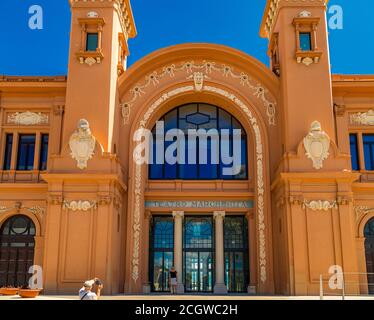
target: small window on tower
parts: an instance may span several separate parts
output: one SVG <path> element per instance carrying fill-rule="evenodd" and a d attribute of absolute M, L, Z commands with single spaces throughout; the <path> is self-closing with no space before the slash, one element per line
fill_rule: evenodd
<path fill-rule="evenodd" d="M 96 51 L 98 47 L 98 33 L 87 33 L 86 50 L 87 51 Z"/>
<path fill-rule="evenodd" d="M 312 34 L 308 32 L 304 32 L 299 34 L 300 38 L 300 49 L 303 51 L 312 51 L 311 35 Z"/>

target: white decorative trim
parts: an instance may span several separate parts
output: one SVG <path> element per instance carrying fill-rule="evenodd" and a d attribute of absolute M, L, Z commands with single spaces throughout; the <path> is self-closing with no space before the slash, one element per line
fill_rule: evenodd
<path fill-rule="evenodd" d="M 314 211 L 327 211 L 331 209 L 338 209 L 338 206 L 337 201 L 332 201 L 332 202 L 325 200 L 327 201 L 320 200 L 316 200 L 310 201 L 304 200 L 303 204 L 303 208 L 306 209 L 306 208 L 310 209 Z"/>
<path fill-rule="evenodd" d="M 209 86 L 204 86 L 203 90 L 223 96 L 235 103 L 247 116 L 255 134 L 255 139 L 257 183 L 256 187 L 258 223 L 259 241 L 259 256 L 260 278 L 261 282 L 265 283 L 267 279 L 267 274 L 266 267 L 267 263 L 266 258 L 266 238 L 265 225 L 264 202 L 264 170 L 263 157 L 264 159 L 263 145 L 260 128 L 256 118 L 253 115 L 249 108 L 239 99 L 235 95 L 220 88 Z M 133 244 L 131 264 L 132 270 L 132 279 L 136 282 L 139 277 L 140 238 L 141 218 L 142 216 L 140 210 L 143 196 L 142 183 L 142 166 L 135 163 L 135 195 L 133 215 Z M 175 96 L 182 93 L 194 91 L 194 86 L 184 86 L 170 91 L 164 94 L 151 105 L 147 110 L 139 124 L 138 130 L 145 129 L 148 121 L 155 110 L 166 101 Z"/>
<path fill-rule="evenodd" d="M 26 210 L 35 215 L 40 214 L 44 214 L 46 211 L 46 209 L 40 206 L 36 206 L 28 207 L 24 206 L 19 202 L 17 202 L 14 206 L 8 207 L 4 206 L 0 206 L 0 214 L 3 213 L 10 212 L 8 211 L 16 210 L 18 211 L 22 209 Z"/>
<path fill-rule="evenodd" d="M 304 146 L 306 153 L 307 158 L 311 159 L 313 163 L 313 167 L 318 170 L 323 167 L 323 161 L 328 158 L 329 154 L 330 143 L 330 139 L 328 135 L 322 130 L 321 125 L 318 121 L 314 121 L 311 125 L 310 130 L 308 134 L 304 139 Z"/>
<path fill-rule="evenodd" d="M 91 11 L 87 13 L 87 17 L 90 18 L 98 18 L 99 16 L 99 14 L 95 11 Z"/>
<path fill-rule="evenodd" d="M 312 17 L 312 16 L 311 12 L 305 10 L 301 12 L 300 12 L 298 16 L 298 17 L 303 18 L 308 18 Z"/>
<path fill-rule="evenodd" d="M 47 114 L 31 112 L 29 111 L 28 111 L 20 113 L 18 112 L 11 114 L 9 114 L 7 118 L 7 123 L 20 125 L 24 125 L 28 126 L 31 125 L 35 125 L 48 124 L 49 120 L 49 116 Z"/>
<path fill-rule="evenodd" d="M 156 88 L 162 79 L 167 76 L 171 78 L 175 77 L 176 73 L 184 72 L 188 75 L 192 75 L 188 79 L 194 80 L 195 88 L 198 91 L 202 91 L 204 79 L 207 79 L 207 74 L 211 74 L 213 72 L 217 72 L 224 76 L 239 80 L 241 85 L 250 89 L 253 96 L 259 99 L 263 102 L 268 118 L 269 125 L 275 125 L 276 103 L 271 101 L 267 98 L 268 90 L 259 83 L 253 79 L 247 74 L 243 72 L 239 73 L 235 72 L 233 67 L 228 65 L 208 61 L 204 61 L 200 64 L 196 64 L 192 61 L 184 62 L 177 66 L 175 64 L 169 65 L 164 67 L 161 72 L 154 71 L 145 77 L 144 83 L 138 84 L 129 91 L 133 94 L 131 100 L 121 103 L 120 106 L 122 110 L 125 108 L 126 112 L 122 111 L 124 120 L 124 124 L 128 124 L 130 112 L 138 98 L 145 94 L 146 89 L 151 85 Z"/>
<path fill-rule="evenodd" d="M 351 124 L 355 125 L 359 125 L 374 126 L 374 109 L 373 111 L 372 109 L 368 111 L 363 113 L 359 113 L 351 114 L 350 116 L 350 120 Z"/>
<path fill-rule="evenodd" d="M 91 67 L 92 66 L 97 63 L 98 64 L 102 63 L 101 62 L 101 58 L 99 57 L 89 57 L 83 58 L 85 57 L 80 57 L 79 60 L 81 64 L 86 64 Z"/>
<path fill-rule="evenodd" d="M 91 209 L 96 209 L 97 207 L 97 203 L 96 201 L 80 200 L 74 201 L 76 200 L 70 201 L 69 202 L 65 200 L 63 202 L 63 207 L 64 209 L 68 209 L 74 211 L 87 211 Z"/>
<path fill-rule="evenodd" d="M 78 123 L 78 127 L 76 131 L 72 134 L 69 141 L 69 145 L 71 152 L 71 157 L 77 161 L 77 167 L 83 170 L 83 169 L 87 168 L 87 164 L 88 160 L 92 158 L 94 154 L 96 139 L 92 134 L 89 125 L 88 121 L 82 118 Z"/>

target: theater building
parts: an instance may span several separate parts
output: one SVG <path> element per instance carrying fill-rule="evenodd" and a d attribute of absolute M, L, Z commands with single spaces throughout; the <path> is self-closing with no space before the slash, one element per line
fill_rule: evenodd
<path fill-rule="evenodd" d="M 328 282 L 330 266 L 339 265 L 345 273 L 346 293 L 365 294 L 374 289 L 368 285 L 374 278 L 367 274 L 374 270 L 374 76 L 332 75 L 330 68 L 325 0 L 268 0 L 259 34 L 269 40 L 270 67 L 235 49 L 213 44 L 183 44 L 155 51 L 127 69 L 126 62 L 129 53 L 128 40 L 137 34 L 129 0 L 70 0 L 72 16 L 68 76 L 44 77 L 3 76 L 0 80 L 0 285 L 23 285 L 30 276 L 29 267 L 36 264 L 42 267 L 44 292 L 51 294 L 75 294 L 82 282 L 95 276 L 104 281 L 104 294 L 169 292 L 168 273 L 173 264 L 178 272 L 178 293 L 188 293 L 314 295 L 319 293 L 320 274 Z M 140 143 L 133 138 L 139 130 L 153 130 L 158 120 L 164 120 L 165 129 L 227 129 L 228 150 L 232 150 L 235 129 L 240 131 L 241 168 L 230 175 L 221 174 L 228 165 L 221 161 L 214 164 L 140 164 L 134 160 L 134 151 Z M 186 155 L 198 147 L 185 144 Z"/>

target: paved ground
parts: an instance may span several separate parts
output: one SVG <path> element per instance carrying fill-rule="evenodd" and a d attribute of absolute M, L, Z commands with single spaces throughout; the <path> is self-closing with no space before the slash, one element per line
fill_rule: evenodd
<path fill-rule="evenodd" d="M 141 301 L 154 300 L 235 300 L 303 300 L 318 300 L 321 298 L 318 296 L 291 296 L 256 296 L 232 295 L 226 296 L 204 295 L 178 295 L 174 296 L 166 295 L 119 295 L 115 296 L 104 296 L 100 299 L 105 300 L 137 300 Z M 42 295 L 32 300 L 78 300 L 78 296 L 56 296 Z M 349 296 L 344 299 L 349 300 L 374 300 L 374 296 Z M 18 296 L 0 296 L 0 300 L 29 300 L 31 299 L 23 299 Z M 323 298 L 326 300 L 342 300 L 342 296 L 328 296 Z"/>

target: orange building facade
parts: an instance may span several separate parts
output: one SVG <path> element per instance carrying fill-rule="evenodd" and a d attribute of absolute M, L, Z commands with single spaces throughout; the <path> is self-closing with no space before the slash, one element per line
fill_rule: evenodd
<path fill-rule="evenodd" d="M 44 292 L 51 294 L 75 293 L 84 280 L 98 276 L 104 282 L 104 294 L 164 292 L 169 290 L 168 273 L 173 264 L 178 272 L 178 293 L 189 292 L 307 295 L 319 295 L 321 275 L 328 282 L 330 266 L 340 266 L 346 275 L 346 293 L 365 294 L 369 293 L 374 257 L 374 76 L 331 75 L 325 0 L 268 0 L 261 27 L 261 36 L 269 39 L 270 68 L 242 52 L 224 46 L 208 44 L 185 44 L 158 50 L 127 68 L 128 40 L 137 34 L 129 0 L 70 1 L 72 15 L 68 77 L 3 77 L 0 81 L 0 165 L 0 285 L 19 285 L 26 281 L 30 265 L 42 266 Z M 170 168 L 158 168 L 135 162 L 133 156 L 138 143 L 133 138 L 138 130 L 153 129 L 157 120 L 178 118 L 178 126 L 184 121 L 200 126 L 205 118 L 219 126 L 226 116 L 232 127 L 239 126 L 245 133 L 242 138 L 245 168 L 240 177 L 224 178 L 212 174 L 205 178 L 206 170 L 200 166 L 198 174 L 192 178 L 193 168 L 180 168 L 170 175 Z"/>

